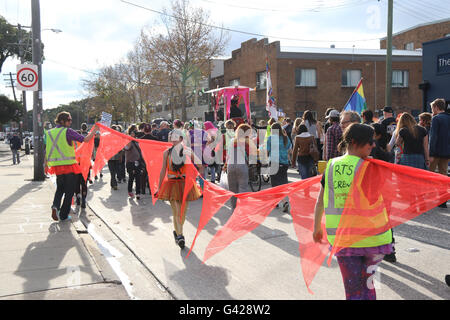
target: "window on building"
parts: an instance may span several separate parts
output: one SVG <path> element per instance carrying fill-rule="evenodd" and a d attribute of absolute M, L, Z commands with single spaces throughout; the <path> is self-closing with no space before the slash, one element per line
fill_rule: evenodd
<path fill-rule="evenodd" d="M 356 87 L 361 78 L 361 70 L 342 70 L 342 86 L 345 87 Z"/>
<path fill-rule="evenodd" d="M 266 89 L 267 85 L 267 75 L 266 71 L 262 71 L 264 72 L 260 72 L 256 73 L 256 89 Z"/>
<path fill-rule="evenodd" d="M 392 87 L 408 87 L 409 81 L 409 71 L 405 70 L 393 70 L 392 77 Z"/>
<path fill-rule="evenodd" d="M 404 49 L 407 50 L 414 50 L 414 43 L 412 42 L 405 44 Z"/>
<path fill-rule="evenodd" d="M 229 86 L 239 86 L 240 84 L 240 79 L 233 79 L 229 81 Z"/>
<path fill-rule="evenodd" d="M 299 68 L 295 69 L 295 84 L 296 86 L 305 87 L 315 87 L 316 85 L 316 70 L 314 69 L 302 69 Z"/>

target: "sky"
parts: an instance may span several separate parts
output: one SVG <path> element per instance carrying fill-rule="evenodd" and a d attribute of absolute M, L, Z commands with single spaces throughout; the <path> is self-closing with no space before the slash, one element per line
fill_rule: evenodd
<path fill-rule="evenodd" d="M 82 80 L 90 78 L 94 72 L 105 66 L 117 63 L 131 51 L 143 28 L 153 28 L 163 31 L 160 14 L 128 4 L 132 3 L 151 10 L 160 11 L 170 6 L 170 1 L 154 0 L 83 0 L 72 1 L 50 0 L 40 0 L 42 40 L 45 46 L 45 60 L 42 66 L 43 92 L 43 102 L 44 110 L 86 98 L 87 94 L 82 85 Z M 230 40 L 223 55 L 229 57 L 232 51 L 239 48 L 241 43 L 252 38 L 261 39 L 264 34 L 271 42 L 279 40 L 282 47 L 328 47 L 333 44 L 338 48 L 364 48 L 379 49 L 379 39 L 386 36 L 387 24 L 387 0 L 279 0 L 275 1 L 263 0 L 190 0 L 192 7 L 202 7 L 210 16 L 210 24 L 257 35 L 229 32 Z M 443 0 L 395 0 L 393 29 L 394 33 L 417 25 L 450 17 L 450 7 L 445 7 Z M 10 24 L 27 26 L 31 26 L 31 0 L 0 0 L 0 13 Z M 4 74 L 15 73 L 18 60 L 9 58 L 3 66 L 0 87 L 0 94 L 4 94 L 13 99 L 12 89 L 6 87 Z M 27 109 L 32 110 L 32 92 L 27 92 Z M 61 33 L 55 33 L 48 29 L 61 29 Z"/>

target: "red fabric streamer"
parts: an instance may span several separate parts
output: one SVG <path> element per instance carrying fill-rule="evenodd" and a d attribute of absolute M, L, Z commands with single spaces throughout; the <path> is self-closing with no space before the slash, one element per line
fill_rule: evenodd
<path fill-rule="evenodd" d="M 232 215 L 227 222 L 217 233 L 208 245 L 205 251 L 203 262 L 204 262 L 225 248 L 234 241 L 250 232 L 260 225 L 277 204 L 282 200 L 297 183 L 294 183 L 263 190 L 255 193 L 243 193 L 234 195 L 238 198 L 237 205 Z"/>
<path fill-rule="evenodd" d="M 314 213 L 316 200 L 320 191 L 320 181 L 322 176 L 318 176 L 303 181 L 298 186 L 295 191 L 289 194 L 289 198 L 294 227 L 299 243 L 299 249 L 301 266 L 304 280 L 308 290 L 312 294 L 310 287 L 313 279 L 323 263 L 329 251 L 329 244 L 326 237 L 325 220 L 325 216 L 323 216 L 322 224 L 323 236 L 321 243 L 315 243 L 313 239 L 314 225 Z"/>
<path fill-rule="evenodd" d="M 202 210 L 199 221 L 196 234 L 194 238 L 191 246 L 186 258 L 189 256 L 195 244 L 197 238 L 200 233 L 203 229 L 217 212 L 234 194 L 233 192 L 223 189 L 216 185 L 204 179 L 204 186 L 203 199 Z"/>
<path fill-rule="evenodd" d="M 365 162 L 356 176 L 352 184 L 336 235 L 335 244 L 329 258 L 342 247 L 347 247 L 367 237 L 381 233 L 408 221 L 450 199 L 450 178 L 427 171 L 371 159 Z M 315 275 L 329 252 L 323 221 L 322 224 L 324 239 L 323 243 L 314 243 L 312 235 L 314 228 L 314 209 L 320 186 L 321 175 L 312 178 L 252 193 L 235 194 L 205 181 L 202 212 L 190 253 L 200 232 L 226 201 L 233 195 L 238 198 L 237 207 L 228 221 L 216 234 L 206 248 L 203 260 L 204 262 L 236 240 L 253 230 L 261 224 L 272 210 L 284 197 L 289 196 L 295 232 L 298 238 L 301 263 L 304 280 L 310 293 L 310 286 Z M 135 139 L 99 124 L 102 134 L 94 168 L 94 176 L 104 164 L 130 141 Z M 140 145 L 149 176 L 150 185 L 156 190 L 163 159 L 162 154 L 171 144 L 147 140 L 138 140 Z M 186 181 L 183 199 L 183 207 L 187 195 L 195 182 L 198 172 L 188 158 L 186 170 Z M 81 155 L 83 175 L 90 169 L 86 164 L 92 152 L 93 138 L 89 143 L 80 145 L 76 153 Z"/>
<path fill-rule="evenodd" d="M 183 214 L 186 204 L 186 200 L 187 196 L 195 183 L 196 183 L 196 179 L 199 174 L 198 171 L 192 163 L 188 157 L 185 165 L 186 169 L 185 174 L 185 183 L 183 197 L 181 209 L 180 220 L 181 223 Z"/>
<path fill-rule="evenodd" d="M 400 165 L 396 165 L 378 160 L 369 159 L 365 162 L 355 178 L 350 189 L 337 231 L 335 241 L 330 258 L 341 249 L 364 239 L 384 232 L 410 220 L 450 199 L 450 178 L 445 176 L 428 171 Z"/>
<path fill-rule="evenodd" d="M 100 130 L 100 142 L 99 146 L 97 150 L 94 164 L 93 169 L 93 176 L 97 175 L 101 168 L 103 168 L 109 159 L 111 158 L 126 146 L 133 138 L 117 131 L 107 127 L 99 123 L 97 123 Z"/>
<path fill-rule="evenodd" d="M 136 139 L 134 140 L 138 141 L 141 149 L 142 155 L 146 164 L 146 170 L 147 170 L 150 188 L 152 190 L 152 201 L 154 205 L 158 199 L 154 196 L 154 192 L 158 187 L 159 179 L 163 164 L 163 152 L 172 146 L 170 143 L 164 142 L 155 141 L 151 140 Z"/>
<path fill-rule="evenodd" d="M 89 170 L 91 166 L 91 162 L 92 154 L 94 146 L 94 139 L 91 139 L 90 141 L 86 143 L 82 143 L 76 150 L 76 156 L 79 160 L 79 163 L 84 180 L 87 181 L 88 173 L 89 175 Z M 93 128 L 91 128 L 92 132 Z"/>

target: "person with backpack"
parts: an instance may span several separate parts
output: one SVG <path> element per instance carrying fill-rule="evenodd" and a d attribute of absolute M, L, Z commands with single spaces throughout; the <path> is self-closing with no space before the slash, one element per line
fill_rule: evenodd
<path fill-rule="evenodd" d="M 272 187 L 274 187 L 288 183 L 288 176 L 287 172 L 289 167 L 289 162 L 290 154 L 292 150 L 292 144 L 288 136 L 285 131 L 282 127 L 280 123 L 277 122 L 272 125 L 271 130 L 271 134 L 268 138 L 266 144 L 266 148 L 270 161 L 270 171 L 271 183 Z M 283 212 L 288 212 L 289 208 L 289 202 L 285 201 L 282 206 L 283 208 Z M 273 146 L 276 149 L 272 149 Z"/>
<path fill-rule="evenodd" d="M 305 124 L 301 124 L 298 129 L 298 134 L 295 138 L 293 151 L 292 164 L 294 167 L 297 162 L 299 172 L 302 179 L 306 179 L 316 175 L 315 170 L 315 160 L 311 154 L 312 147 L 317 141 L 313 135 L 309 133 L 308 129 Z"/>

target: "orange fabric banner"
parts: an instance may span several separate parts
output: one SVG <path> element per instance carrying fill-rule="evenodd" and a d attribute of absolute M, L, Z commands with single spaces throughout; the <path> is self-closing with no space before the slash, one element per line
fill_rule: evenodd
<path fill-rule="evenodd" d="M 94 146 L 94 139 L 92 139 L 87 143 L 81 143 L 81 144 L 76 150 L 76 156 L 79 160 L 79 164 L 81 169 L 84 180 L 87 181 L 89 170 L 91 166 L 91 162 L 92 154 Z M 91 128 L 92 132 L 93 128 Z"/>
<path fill-rule="evenodd" d="M 346 247 L 369 236 L 378 234 L 405 222 L 437 206 L 450 198 L 450 178 L 427 171 L 371 159 L 366 161 L 353 182 L 336 234 L 335 243 L 329 258 L 342 247 Z M 233 242 L 258 227 L 278 203 L 287 195 L 290 200 L 294 228 L 299 241 L 299 249 L 303 276 L 308 290 L 312 293 L 310 286 L 315 275 L 324 261 L 328 252 L 329 245 L 326 239 L 326 233 L 323 226 L 324 241 L 320 243 L 313 243 L 314 209 L 320 186 L 321 175 L 312 178 L 267 189 L 257 192 L 236 194 L 205 181 L 202 212 L 190 253 L 199 234 L 210 220 L 232 195 L 238 198 L 237 206 L 229 220 L 216 234 L 205 249 L 203 263 Z M 136 140 L 130 137 L 99 124 L 102 133 L 96 161 L 94 174 L 115 154 L 131 140 Z M 150 185 L 156 189 L 162 165 L 162 153 L 171 144 L 138 139 L 148 171 Z M 184 201 L 198 174 L 193 164 L 187 161 L 186 180 L 184 195 Z M 76 150 L 85 157 L 92 152 L 93 140 L 88 144 L 83 144 Z"/>
<path fill-rule="evenodd" d="M 97 150 L 92 174 L 95 176 L 97 175 L 101 168 L 103 168 L 109 159 L 115 155 L 127 145 L 133 138 L 110 128 L 105 126 L 101 123 L 97 123 L 100 130 L 100 141 L 99 146 Z"/>
<path fill-rule="evenodd" d="M 250 232 L 260 225 L 264 221 L 267 216 L 282 199 L 288 195 L 290 189 L 299 183 L 293 183 L 291 184 L 283 185 L 253 193 L 251 192 L 236 194 L 234 195 L 238 198 L 236 207 L 232 215 L 227 222 L 215 235 L 206 248 L 203 260 L 204 262 L 225 248 L 234 241 Z"/>
<path fill-rule="evenodd" d="M 150 140 L 136 139 L 134 140 L 138 141 L 141 149 L 142 155 L 146 164 L 146 169 L 148 174 L 148 178 L 152 196 L 152 201 L 154 205 L 158 199 L 153 195 L 158 186 L 160 174 L 163 164 L 163 152 L 172 146 L 170 143 Z"/>
<path fill-rule="evenodd" d="M 294 227 L 299 243 L 299 247 L 300 261 L 304 280 L 308 290 L 312 294 L 310 287 L 313 279 L 320 268 L 329 252 L 329 244 L 326 237 L 325 220 L 325 216 L 323 216 L 322 225 L 323 237 L 321 243 L 315 243 L 313 239 L 314 225 L 314 215 L 316 200 L 320 191 L 320 182 L 322 175 L 303 181 L 294 192 L 289 193 L 289 198 Z"/>
<path fill-rule="evenodd" d="M 385 232 L 434 208 L 450 199 L 450 178 L 433 172 L 406 166 L 396 165 L 378 160 L 370 159 L 364 162 L 362 169 L 358 173 L 351 186 L 336 234 L 335 242 L 330 257 L 340 250 L 368 237 Z"/>
<path fill-rule="evenodd" d="M 197 238 L 200 233 L 203 229 L 217 212 L 234 194 L 233 192 L 223 189 L 216 185 L 204 179 L 204 185 L 203 200 L 202 209 L 196 233 L 186 259 L 190 254 L 195 244 Z"/>

